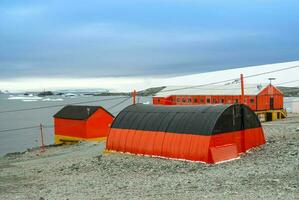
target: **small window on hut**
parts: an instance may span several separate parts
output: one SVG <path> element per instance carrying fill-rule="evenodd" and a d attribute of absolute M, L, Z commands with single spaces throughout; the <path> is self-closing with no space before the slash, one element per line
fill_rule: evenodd
<path fill-rule="evenodd" d="M 182 98 L 182 102 L 186 102 L 186 99 L 184 98 Z"/>
<path fill-rule="evenodd" d="M 238 99 L 235 99 L 235 103 L 237 104 L 238 103 Z"/>
<path fill-rule="evenodd" d="M 188 98 L 188 102 L 191 103 L 192 101 L 192 99 L 190 98 Z"/>
<path fill-rule="evenodd" d="M 213 99 L 213 103 L 216 104 L 217 104 L 217 99 Z"/>
<path fill-rule="evenodd" d="M 204 99 L 201 98 L 200 101 L 200 103 L 204 103 Z"/>
<path fill-rule="evenodd" d="M 194 103 L 197 103 L 198 102 L 196 97 L 195 99 L 194 97 Z"/>
<path fill-rule="evenodd" d="M 177 102 L 180 102 L 180 98 L 177 98 Z"/>
<path fill-rule="evenodd" d="M 221 103 L 223 104 L 224 103 L 224 99 L 221 99 Z"/>
<path fill-rule="evenodd" d="M 208 97 L 207 102 L 207 103 L 211 103 L 209 102 L 211 101 Z"/>
<path fill-rule="evenodd" d="M 158 102 L 160 102 L 160 98 L 158 98 Z"/>
<path fill-rule="evenodd" d="M 255 103 L 254 99 L 250 99 L 250 104 L 254 104 Z"/>

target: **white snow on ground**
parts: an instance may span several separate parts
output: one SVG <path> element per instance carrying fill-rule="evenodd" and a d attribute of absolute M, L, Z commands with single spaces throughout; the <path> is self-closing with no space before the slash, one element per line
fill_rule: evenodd
<path fill-rule="evenodd" d="M 230 79 L 239 78 L 242 72 L 245 77 L 252 75 L 281 69 L 283 68 L 299 66 L 299 61 L 293 61 L 295 62 L 290 62 L 264 65 L 247 67 L 211 72 L 182 76 L 172 78 L 162 79 L 152 85 L 152 86 L 169 85 L 194 85 L 205 84 Z M 269 82 L 267 78 L 277 78 L 272 84 L 277 84 L 293 80 L 297 80 L 299 77 L 299 67 L 283 71 L 276 72 L 269 74 L 254 77 L 250 78 L 245 78 L 245 84 L 252 83 L 252 84 L 257 83 L 265 83 Z M 298 85 L 298 81 L 297 83 L 290 84 L 287 86 L 294 86 Z"/>

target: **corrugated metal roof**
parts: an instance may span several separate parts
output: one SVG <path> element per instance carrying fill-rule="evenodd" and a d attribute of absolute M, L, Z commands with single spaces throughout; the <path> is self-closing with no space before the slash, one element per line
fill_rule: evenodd
<path fill-rule="evenodd" d="M 228 105 L 217 104 L 213 105 L 180 106 L 161 106 L 153 105 L 135 104 L 128 107 L 121 111 L 112 124 L 111 128 L 134 130 L 154 131 L 189 134 L 210 135 L 241 130 L 244 129 L 255 128 L 260 127 L 260 122 L 254 112 L 250 110 L 247 106 L 238 104 Z"/>
<path fill-rule="evenodd" d="M 218 85 L 200 86 L 196 87 L 192 86 L 168 86 L 155 95 L 157 97 L 166 97 L 174 95 L 241 95 L 241 87 L 240 83 L 233 83 L 235 84 L 223 85 Z M 269 85 L 267 84 L 246 84 L 244 91 L 245 95 L 257 95 L 264 89 Z"/>

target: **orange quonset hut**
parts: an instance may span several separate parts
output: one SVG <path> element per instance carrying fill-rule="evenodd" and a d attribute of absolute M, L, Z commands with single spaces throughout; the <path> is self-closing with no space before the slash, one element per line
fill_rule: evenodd
<path fill-rule="evenodd" d="M 238 104 L 232 105 L 212 105 L 190 106 L 161 106 L 137 104 L 128 107 L 121 111 L 113 122 L 107 139 L 106 148 L 107 150 L 162 157 L 195 161 L 199 161 L 207 163 L 215 163 L 236 158 L 241 154 L 254 147 L 265 144 L 264 134 L 259 120 L 252 110 L 248 106 Z"/>
<path fill-rule="evenodd" d="M 228 104 L 241 103 L 241 84 L 230 84 L 228 85 L 215 85 L 195 87 L 189 86 L 170 86 L 166 87 L 158 93 L 153 98 L 153 104 L 159 105 L 190 105 L 213 104 Z M 283 99 L 284 95 L 279 89 L 274 86 L 270 84 L 248 84 L 244 89 L 244 104 L 250 107 L 257 114 L 261 121 L 272 121 L 272 120 L 284 118 L 286 114 L 283 108 Z"/>
<path fill-rule="evenodd" d="M 54 115 L 55 142 L 57 144 L 66 142 L 81 141 L 100 141 L 106 138 L 108 134 L 110 126 L 114 118 L 115 117 L 102 107 L 98 106 L 85 106 L 71 105 L 67 105 Z"/>

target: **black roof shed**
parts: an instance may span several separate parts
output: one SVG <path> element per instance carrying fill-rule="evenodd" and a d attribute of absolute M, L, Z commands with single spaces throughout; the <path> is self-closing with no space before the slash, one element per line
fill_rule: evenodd
<path fill-rule="evenodd" d="M 167 106 L 151 105 L 137 104 L 135 105 L 131 105 L 120 112 L 114 121 L 111 127 L 113 128 L 151 131 L 168 132 L 189 134 L 208 135 L 213 135 L 223 133 L 230 132 L 252 128 L 256 128 L 261 127 L 260 121 L 254 112 L 249 107 L 240 104 L 228 105 L 223 105 L 219 104 L 215 105 L 177 106 Z"/>

